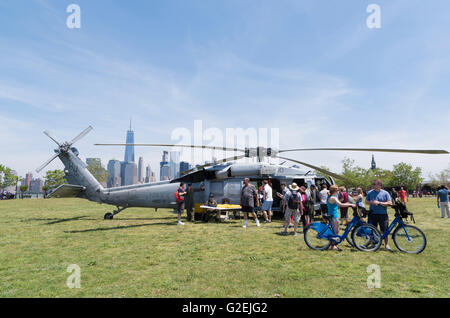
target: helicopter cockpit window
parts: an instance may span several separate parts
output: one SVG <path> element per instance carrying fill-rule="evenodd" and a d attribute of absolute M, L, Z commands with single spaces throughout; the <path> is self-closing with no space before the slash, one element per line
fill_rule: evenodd
<path fill-rule="evenodd" d="M 215 195 L 223 195 L 224 191 L 223 190 L 224 186 L 223 181 L 217 181 L 215 182 L 211 182 L 210 187 L 210 192 L 214 194 Z"/>

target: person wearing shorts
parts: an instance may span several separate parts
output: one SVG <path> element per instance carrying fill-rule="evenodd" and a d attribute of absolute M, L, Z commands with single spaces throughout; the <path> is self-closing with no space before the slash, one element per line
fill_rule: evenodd
<path fill-rule="evenodd" d="M 293 217 L 294 227 L 294 236 L 297 236 L 297 232 L 298 224 L 300 220 L 300 209 L 303 209 L 302 198 L 300 193 L 300 189 L 296 183 L 292 183 L 289 187 L 290 191 L 285 194 L 284 199 L 286 202 L 286 211 L 284 217 L 285 217 L 284 232 L 282 232 L 283 236 L 288 234 L 287 230 L 289 226 L 291 220 L 291 216 Z M 295 208 L 289 206 L 289 201 L 292 199 L 299 203 Z"/>
<path fill-rule="evenodd" d="M 260 224 L 256 214 L 254 211 L 255 202 L 258 202 L 258 192 L 255 187 L 255 186 L 251 184 L 249 178 L 244 178 L 244 185 L 241 191 L 241 198 L 240 202 L 241 206 L 241 210 L 244 215 L 244 228 L 248 228 L 248 223 L 247 219 L 248 213 L 252 213 L 253 216 L 258 227 L 260 226 Z"/>
<path fill-rule="evenodd" d="M 370 205 L 370 210 L 368 220 L 369 223 L 376 227 L 380 226 L 379 227 L 382 234 L 387 230 L 389 222 L 387 207 L 392 205 L 391 195 L 386 191 L 381 188 L 383 184 L 381 180 L 376 180 L 372 182 L 373 189 L 367 193 L 366 200 L 366 204 Z M 388 251 L 392 251 L 388 243 L 388 235 L 385 239 L 385 247 Z"/>
<path fill-rule="evenodd" d="M 335 184 L 330 187 L 330 195 L 327 199 L 327 203 L 328 215 L 330 219 L 330 222 L 337 235 L 339 232 L 339 208 L 346 208 L 350 207 L 355 208 L 356 206 L 355 204 L 347 203 L 341 203 L 338 197 L 338 188 Z M 340 251 L 341 249 L 336 246 L 338 245 L 332 244 L 332 249 Z"/>
<path fill-rule="evenodd" d="M 263 201 L 261 210 L 262 210 L 265 220 L 266 223 L 270 223 L 272 218 L 272 211 L 273 199 L 272 188 L 269 184 L 268 180 L 264 180 L 264 201 Z"/>
<path fill-rule="evenodd" d="M 320 205 L 321 214 L 324 215 L 328 214 L 327 205 L 327 199 L 329 195 L 329 192 L 326 184 L 322 184 L 322 189 L 319 193 Z"/>

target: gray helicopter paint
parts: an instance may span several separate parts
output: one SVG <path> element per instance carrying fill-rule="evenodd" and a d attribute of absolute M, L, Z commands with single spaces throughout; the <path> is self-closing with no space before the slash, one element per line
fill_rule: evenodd
<path fill-rule="evenodd" d="M 79 196 L 90 200 L 96 202 L 102 202 L 101 196 L 102 196 L 101 192 L 104 190 L 100 183 L 97 181 L 87 169 L 83 162 L 76 156 L 72 150 L 68 150 L 67 152 L 61 152 L 59 155 L 60 160 L 62 161 L 65 167 L 64 173 L 65 171 L 66 178 L 69 184 L 80 185 L 87 187 Z"/>
<path fill-rule="evenodd" d="M 170 181 L 163 181 L 151 183 L 105 189 L 91 174 L 81 159 L 71 149 L 66 152 L 62 152 L 58 155 L 65 167 L 66 178 L 70 184 L 79 185 L 87 188 L 77 196 L 96 202 L 109 204 L 122 207 L 138 207 L 171 208 L 176 207 L 174 192 L 179 188 L 181 180 L 188 179 L 189 175 Z M 203 203 L 207 201 L 210 193 L 214 194 L 216 202 L 221 202 L 226 199 L 233 204 L 239 204 L 243 178 L 248 177 L 254 182 L 269 178 L 290 184 L 296 179 L 301 179 L 309 185 L 314 184 L 316 179 L 325 179 L 315 174 L 306 175 L 302 170 L 264 163 L 242 164 L 229 164 L 213 166 L 203 170 L 213 172 L 213 178 L 204 178 L 200 181 L 192 183 L 193 188 L 198 191 L 194 193 L 194 203 Z"/>
<path fill-rule="evenodd" d="M 144 207 L 171 208 L 176 206 L 174 192 L 179 188 L 179 183 L 170 183 L 169 181 L 146 184 L 105 189 L 102 186 L 92 175 L 87 169 L 85 164 L 77 157 L 72 150 L 60 153 L 59 156 L 65 167 L 66 180 L 71 184 L 84 186 L 86 189 L 77 196 L 87 199 L 91 201 L 125 207 Z"/>

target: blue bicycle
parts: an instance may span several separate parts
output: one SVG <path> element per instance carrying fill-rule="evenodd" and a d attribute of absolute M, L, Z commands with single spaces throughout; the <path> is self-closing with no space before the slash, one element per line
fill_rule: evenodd
<path fill-rule="evenodd" d="M 388 237 L 394 228 L 395 228 L 392 235 L 392 239 L 399 250 L 406 253 L 413 254 L 419 254 L 425 249 L 427 242 L 425 234 L 420 229 L 415 226 L 407 224 L 402 219 L 408 219 L 409 216 L 415 224 L 413 213 L 408 211 L 404 203 L 397 199 L 392 206 L 395 211 L 394 219 L 382 236 L 381 241 Z M 353 229 L 353 233 L 359 230 L 357 229 Z M 361 233 L 356 233 L 356 235 L 361 235 Z M 352 242 L 348 242 L 353 246 L 354 246 Z"/>
<path fill-rule="evenodd" d="M 382 237 L 383 241 L 390 233 L 396 227 L 392 235 L 393 240 L 395 245 L 400 251 L 411 254 L 418 254 L 422 252 L 426 247 L 427 242 L 425 234 L 421 230 L 415 226 L 407 224 L 402 220 L 410 217 L 415 224 L 413 213 L 408 211 L 404 203 L 397 199 L 392 206 L 395 210 L 395 217 L 394 219 Z"/>
<path fill-rule="evenodd" d="M 365 216 L 363 211 L 356 210 L 353 215 L 354 215 L 353 219 L 350 221 L 342 235 L 338 235 L 331 224 L 329 216 L 324 216 L 328 223 L 318 222 L 311 223 L 306 229 L 304 233 L 304 240 L 308 247 L 315 250 L 327 250 L 332 244 L 337 245 L 346 240 L 353 246 L 362 251 L 371 252 L 378 250 L 381 245 L 381 234 L 378 229 L 373 226 L 362 221 L 361 218 Z M 351 231 L 351 243 L 348 236 Z"/>

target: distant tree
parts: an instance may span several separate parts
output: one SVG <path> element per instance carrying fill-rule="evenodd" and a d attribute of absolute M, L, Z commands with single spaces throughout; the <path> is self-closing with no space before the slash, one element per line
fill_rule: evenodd
<path fill-rule="evenodd" d="M 2 189 L 11 186 L 16 186 L 18 182 L 19 178 L 13 174 L 11 169 L 5 166 L 0 164 L 0 189 Z"/>
<path fill-rule="evenodd" d="M 392 173 L 388 170 L 383 169 L 379 168 L 373 169 L 366 169 L 355 165 L 355 160 L 349 158 L 345 158 L 342 162 L 342 175 L 346 180 L 338 181 L 348 189 L 360 187 L 366 190 L 370 189 L 372 184 L 373 180 L 377 179 L 381 179 L 384 184 L 389 183 Z"/>
<path fill-rule="evenodd" d="M 377 179 L 382 180 L 384 187 L 390 187 L 392 182 L 392 178 L 393 172 L 389 170 L 385 169 L 377 168 L 375 169 L 368 169 L 368 173 L 365 182 L 365 186 L 367 189 L 371 187 L 373 181 Z"/>
<path fill-rule="evenodd" d="M 413 190 L 417 188 L 417 186 L 423 182 L 423 178 L 421 176 L 423 170 L 419 167 L 413 168 L 413 166 L 409 164 L 402 162 L 393 166 L 392 175 L 389 181 L 389 186 L 394 187 L 398 187 L 403 186 L 410 190 Z"/>
<path fill-rule="evenodd" d="M 448 169 L 445 169 L 439 173 L 434 175 L 430 174 L 429 177 L 431 181 L 431 186 L 435 188 L 440 187 L 438 186 L 443 185 L 450 186 L 450 163 Z"/>
<path fill-rule="evenodd" d="M 47 195 L 49 190 L 50 190 L 50 187 L 48 185 L 44 185 L 42 188 L 42 189 L 44 192 L 44 199 L 45 199 Z"/>
<path fill-rule="evenodd" d="M 56 169 L 57 170 L 48 170 L 44 178 L 45 180 L 45 186 L 47 186 L 49 190 L 50 189 L 54 189 L 63 184 L 67 183 L 66 178 L 65 180 L 65 175 L 64 171 Z"/>
<path fill-rule="evenodd" d="M 342 162 L 343 167 L 342 168 L 342 175 L 345 179 L 345 181 L 340 181 L 347 189 L 350 188 L 363 187 L 364 189 L 367 185 L 368 174 L 368 170 L 355 165 L 355 160 L 349 158 L 345 158 Z"/>
<path fill-rule="evenodd" d="M 18 188 L 20 189 L 22 200 L 23 198 L 24 191 L 25 193 L 28 189 L 28 186 L 26 185 L 22 185 Z"/>
<path fill-rule="evenodd" d="M 98 159 L 92 159 L 87 166 L 88 171 L 100 182 L 107 182 L 108 176 L 109 174 L 107 170 L 101 165 L 101 161 Z"/>

